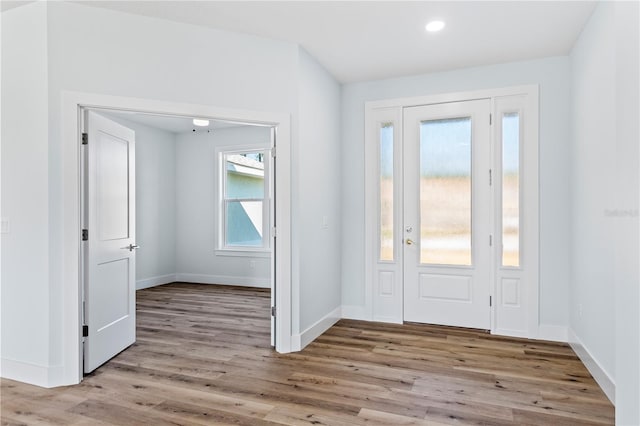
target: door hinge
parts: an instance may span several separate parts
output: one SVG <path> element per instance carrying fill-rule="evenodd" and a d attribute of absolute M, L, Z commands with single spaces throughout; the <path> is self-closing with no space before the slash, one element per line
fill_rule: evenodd
<path fill-rule="evenodd" d="M 271 233 L 272 237 L 277 237 L 277 231 L 276 227 L 272 227 L 271 229 Z"/>
<path fill-rule="evenodd" d="M 492 114 L 490 114 L 489 120 L 489 124 L 492 125 Z"/>
<path fill-rule="evenodd" d="M 88 241 L 88 231 L 87 229 L 83 229 L 82 232 L 82 241 Z"/>
<path fill-rule="evenodd" d="M 89 330 L 88 325 L 83 325 L 82 328 L 82 336 L 84 337 L 88 337 L 89 333 Z"/>
<path fill-rule="evenodd" d="M 274 158 L 276 157 L 276 148 L 275 146 L 271 148 L 271 157 Z"/>
<path fill-rule="evenodd" d="M 489 235 L 489 245 L 492 246 L 492 235 Z"/>
<path fill-rule="evenodd" d="M 492 186 L 492 169 L 489 169 L 489 185 Z"/>
<path fill-rule="evenodd" d="M 489 305 L 491 308 L 492 304 L 492 296 L 490 296 L 489 299 Z"/>
<path fill-rule="evenodd" d="M 271 308 L 271 316 L 276 317 L 276 308 L 277 307 L 273 306 Z"/>
<path fill-rule="evenodd" d="M 88 133 L 82 133 L 82 145 L 87 145 L 88 143 Z"/>

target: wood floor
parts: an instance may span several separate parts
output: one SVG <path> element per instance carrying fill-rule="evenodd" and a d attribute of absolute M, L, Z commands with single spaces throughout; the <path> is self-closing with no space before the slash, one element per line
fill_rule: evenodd
<path fill-rule="evenodd" d="M 247 425 L 281 424 L 322 425 L 362 424 L 373 425 L 447 424 L 466 425 L 571 425 L 614 424 L 614 409 L 568 345 L 498 337 L 468 330 L 422 325 L 393 325 L 342 320 L 302 352 L 284 356 L 269 349 L 269 292 L 253 289 L 186 284 L 173 284 L 138 291 L 137 343 L 104 365 L 79 385 L 65 388 L 44 389 L 3 379 L 1 383 L 2 425 L 197 425 L 220 424 Z"/>

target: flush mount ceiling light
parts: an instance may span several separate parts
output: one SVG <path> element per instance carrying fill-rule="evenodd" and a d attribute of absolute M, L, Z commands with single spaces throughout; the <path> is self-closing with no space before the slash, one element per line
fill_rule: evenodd
<path fill-rule="evenodd" d="M 195 119 L 194 117 L 193 122 L 194 126 L 205 127 L 209 126 L 209 120 L 205 119 Z"/>
<path fill-rule="evenodd" d="M 431 32 L 437 32 L 441 30 L 445 27 L 445 22 L 438 20 L 428 22 L 425 27 L 426 31 Z"/>

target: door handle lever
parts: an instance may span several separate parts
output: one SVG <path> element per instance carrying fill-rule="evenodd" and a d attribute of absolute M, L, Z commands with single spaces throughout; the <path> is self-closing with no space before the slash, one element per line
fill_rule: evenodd
<path fill-rule="evenodd" d="M 132 244 L 129 244 L 129 246 L 123 247 L 120 249 L 128 249 L 131 253 L 131 251 L 136 250 L 140 248 L 140 246 Z"/>
<path fill-rule="evenodd" d="M 405 241 L 407 245 L 412 245 L 414 243 L 413 240 L 409 239 L 406 239 Z"/>

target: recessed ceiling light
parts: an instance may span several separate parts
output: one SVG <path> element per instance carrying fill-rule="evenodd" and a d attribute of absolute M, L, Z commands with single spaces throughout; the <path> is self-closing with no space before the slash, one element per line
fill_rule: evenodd
<path fill-rule="evenodd" d="M 437 20 L 435 20 L 428 23 L 427 24 L 425 28 L 427 32 L 437 32 L 441 30 L 445 27 L 445 22 Z"/>
<path fill-rule="evenodd" d="M 202 127 L 206 127 L 209 126 L 209 120 L 205 119 L 193 119 L 193 124 L 196 126 Z"/>

